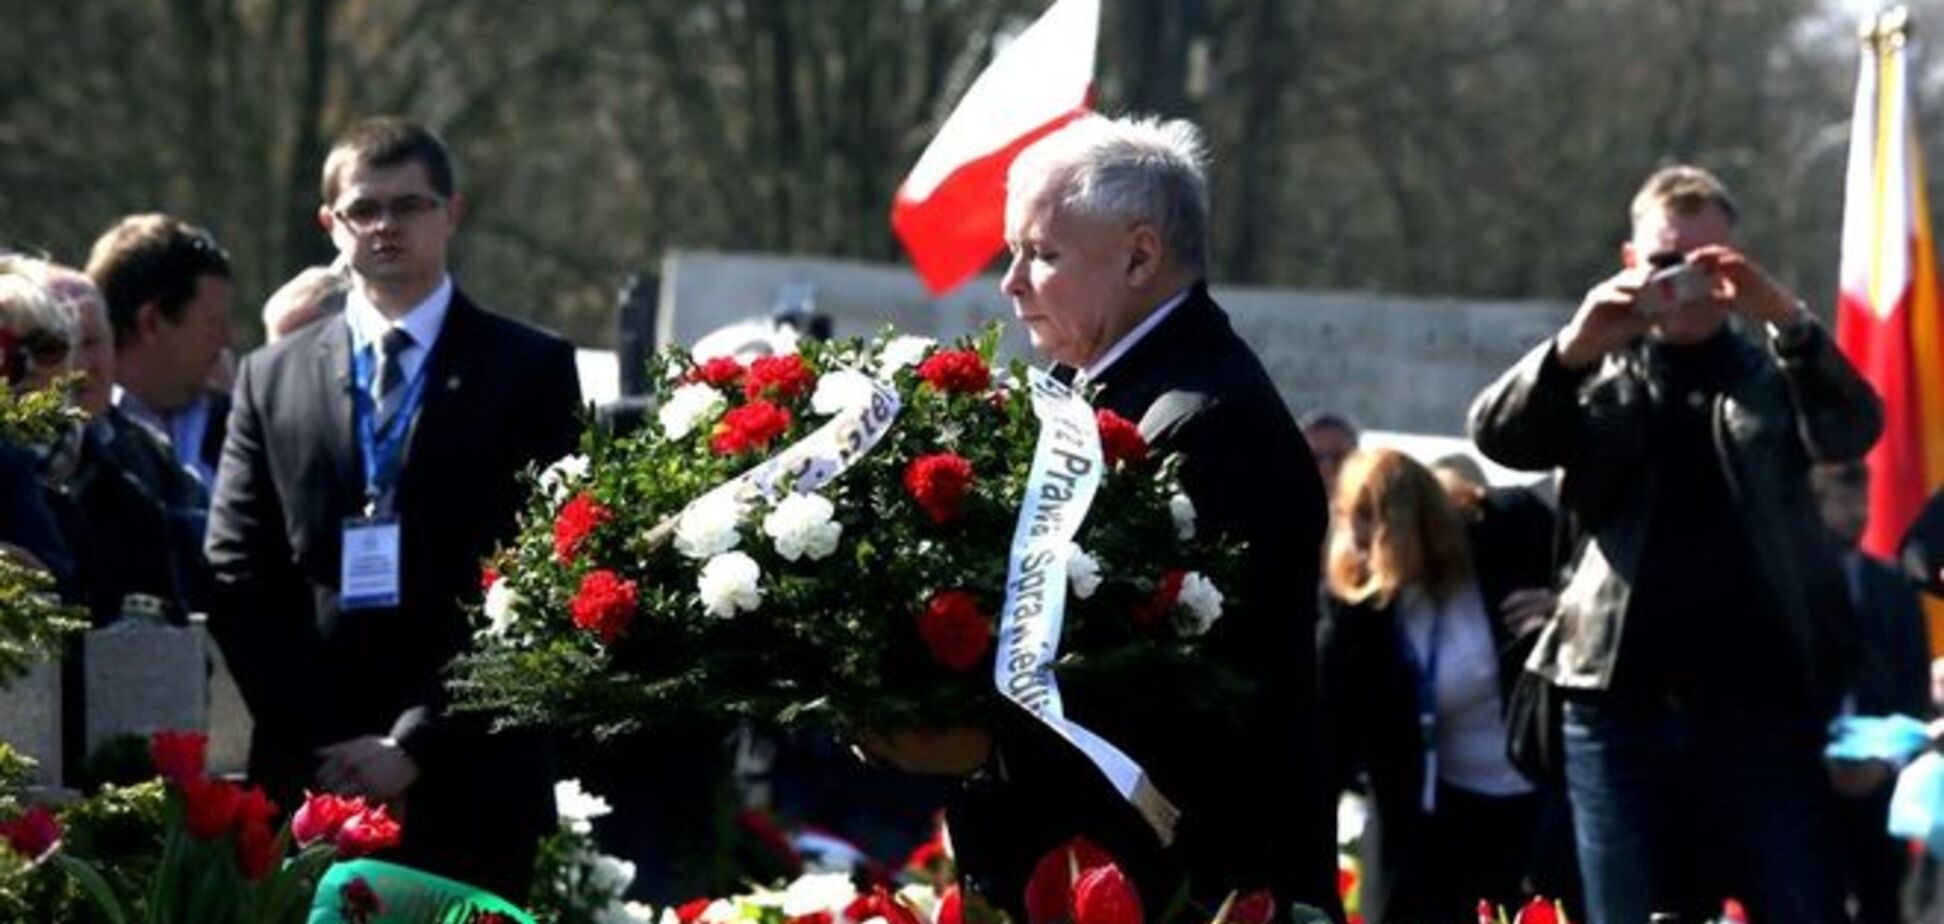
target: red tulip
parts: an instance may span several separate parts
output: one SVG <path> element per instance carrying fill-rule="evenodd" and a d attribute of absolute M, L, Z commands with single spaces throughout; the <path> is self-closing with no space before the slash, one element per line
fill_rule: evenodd
<path fill-rule="evenodd" d="M 1109 854 L 1082 837 L 1077 838 L 1044 855 L 1037 863 L 1026 885 L 1025 904 L 1029 924 L 1049 924 L 1070 919 L 1072 887 L 1075 880 L 1074 869 L 1078 868 L 1082 873 L 1095 867 L 1108 865 L 1114 862 Z"/>
<path fill-rule="evenodd" d="M 151 736 L 149 753 L 153 767 L 160 776 L 179 785 L 185 785 L 191 780 L 200 779 L 205 776 L 207 735 L 194 732 L 159 731 Z"/>
<path fill-rule="evenodd" d="M 319 841 L 334 841 L 339 831 L 349 818 L 365 809 L 363 798 L 346 798 L 330 793 L 314 794 L 307 792 L 305 802 L 292 818 L 292 834 L 299 845 L 308 846 Z"/>
<path fill-rule="evenodd" d="M 62 835 L 62 830 L 58 822 L 49 810 L 41 806 L 34 806 L 17 818 L 6 822 L 0 822 L 0 838 L 4 838 L 13 850 L 29 860 L 36 860 L 48 853 L 58 845 Z"/>
<path fill-rule="evenodd" d="M 399 841 L 401 834 L 400 825 L 391 818 L 383 805 L 355 813 L 347 819 L 339 830 L 334 841 L 339 859 L 356 858 L 395 846 Z"/>
<path fill-rule="evenodd" d="M 278 858 L 274 834 L 267 824 L 251 822 L 243 825 L 238 832 L 235 845 L 237 863 L 245 878 L 251 881 L 260 880 L 270 872 Z"/>
<path fill-rule="evenodd" d="M 1073 886 L 1071 900 L 1073 924 L 1143 924 L 1143 910 L 1139 894 L 1118 866 L 1112 863 L 1084 871 Z"/>
<path fill-rule="evenodd" d="M 235 784 L 220 780 L 192 779 L 183 785 L 182 790 L 185 802 L 187 827 L 194 837 L 205 840 L 215 839 L 229 832 L 235 823 L 243 791 Z"/>
<path fill-rule="evenodd" d="M 960 889 L 956 884 L 947 888 L 942 895 L 937 912 L 936 924 L 964 924 L 963 899 Z"/>

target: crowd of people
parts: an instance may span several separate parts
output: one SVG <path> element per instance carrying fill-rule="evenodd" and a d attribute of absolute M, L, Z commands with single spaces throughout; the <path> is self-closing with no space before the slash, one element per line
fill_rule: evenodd
<path fill-rule="evenodd" d="M 1931 717 L 1937 700 L 1918 588 L 1940 589 L 1941 513 L 1928 514 L 1896 567 L 1860 552 L 1866 454 L 1881 430 L 1881 404 L 1799 297 L 1738 248 L 1739 206 L 1715 176 L 1689 165 L 1656 170 L 1634 197 L 1616 272 L 1592 284 L 1574 317 L 1477 396 L 1466 428 L 1485 458 L 1557 479 L 1540 488 L 1493 488 L 1463 455 L 1425 464 L 1393 449 L 1360 449 L 1356 421 L 1318 411 L 1297 419 L 1208 290 L 1209 194 L 1200 132 L 1184 122 L 1084 117 L 1021 154 L 1008 175 L 1004 291 L 1039 356 L 1182 462 L 1182 480 L 1203 527 L 1246 544 L 1243 587 L 1201 651 L 1245 680 L 1217 723 L 1190 703 L 1171 715 L 1075 718 L 1129 731 L 1123 744 L 1182 811 L 1177 838 L 1165 844 L 1090 766 L 1036 722 L 997 720 L 940 795 L 964 886 L 1019 916 L 1035 863 L 1077 835 L 1113 853 L 1156 915 L 1181 895 L 1212 910 L 1232 891 L 1263 889 L 1341 920 L 1334 805 L 1345 791 L 1367 799 L 1360 914 L 1370 922 L 1470 920 L 1480 899 L 1511 905 L 1534 892 L 1561 898 L 1595 924 L 1640 924 L 1657 912 L 1706 921 L 1732 896 L 1758 921 L 1901 921 L 1909 853 L 1883 829 L 1895 765 L 1824 761 L 1829 722 L 1838 715 Z M 306 789 L 360 794 L 401 808 L 407 833 L 397 859 L 514 896 L 524 895 L 538 838 L 552 826 L 550 742 L 447 713 L 441 673 L 467 643 L 481 560 L 513 532 L 524 470 L 572 452 L 583 417 L 570 344 L 479 305 L 447 268 L 467 208 L 445 143 L 414 122 L 378 117 L 347 129 L 322 165 L 318 222 L 340 257 L 299 274 L 263 306 L 267 344 L 231 364 L 231 262 L 210 233 L 168 215 L 131 215 L 102 233 L 80 271 L 34 255 L 0 257 L 0 367 L 15 392 L 67 381 L 79 419 L 51 446 L 0 445 L 0 554 L 45 570 L 102 626 L 145 597 L 173 622 L 205 612 L 255 720 L 248 773 L 288 806 Z M 1080 711 L 1112 700 L 1075 695 Z"/>

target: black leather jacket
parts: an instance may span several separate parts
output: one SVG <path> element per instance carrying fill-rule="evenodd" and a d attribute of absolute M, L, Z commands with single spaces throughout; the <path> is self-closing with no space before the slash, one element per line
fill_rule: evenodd
<path fill-rule="evenodd" d="M 1469 431 L 1482 453 L 1506 466 L 1529 470 L 1560 469 L 1561 510 L 1581 540 L 1555 618 L 1541 637 L 1527 665 L 1562 687 L 1603 691 L 1611 683 L 1658 488 L 1647 456 L 1652 396 L 1659 387 L 1638 349 L 1617 351 L 1592 368 L 1578 373 L 1561 366 L 1552 341 L 1535 348 L 1477 397 L 1470 411 Z M 1847 678 L 1855 644 L 1843 578 L 1826 541 L 1807 476 L 1811 464 L 1860 458 L 1876 440 L 1882 427 L 1881 401 L 1819 327 L 1808 323 L 1771 339 L 1767 350 L 1738 335 L 1728 361 L 1734 365 L 1712 409 L 1715 453 L 1750 544 L 1758 577 L 1772 590 L 1790 646 L 1808 670 L 1807 689 L 1819 704 L 1834 702 Z"/>

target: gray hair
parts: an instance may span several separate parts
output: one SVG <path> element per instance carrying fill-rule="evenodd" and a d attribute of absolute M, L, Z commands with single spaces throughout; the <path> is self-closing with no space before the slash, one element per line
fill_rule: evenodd
<path fill-rule="evenodd" d="M 1169 258 L 1184 267 L 1204 272 L 1208 264 L 1209 193 L 1205 173 L 1207 154 L 1202 132 L 1190 122 L 1149 117 L 1110 118 L 1089 114 L 1059 129 L 1022 152 L 1008 170 L 1008 196 L 1036 191 L 1051 198 L 1058 209 L 1089 217 L 1128 220 L 1152 224 L 1162 236 Z"/>
<path fill-rule="evenodd" d="M 20 255 L 0 256 L 0 328 L 19 336 L 27 336 L 44 333 L 58 337 L 69 346 L 70 359 L 76 339 L 77 322 L 74 313 L 48 289 L 45 283 L 46 269 L 43 261 Z"/>

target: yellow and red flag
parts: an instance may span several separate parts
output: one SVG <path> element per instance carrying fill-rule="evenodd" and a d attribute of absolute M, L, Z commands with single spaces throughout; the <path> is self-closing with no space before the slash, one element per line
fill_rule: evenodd
<path fill-rule="evenodd" d="M 1867 552 L 1894 559 L 1899 542 L 1931 493 L 1944 483 L 1944 320 L 1918 138 L 1908 104 L 1907 63 L 1908 14 L 1900 7 L 1866 24 L 1852 127 L 1843 229 L 1837 335 L 1840 348 L 1882 395 L 1885 414 L 1884 435 L 1868 457 L 1871 476 L 1868 523 L 1862 544 Z M 1933 647 L 1944 641 L 1944 612 L 1930 606 Z"/>

